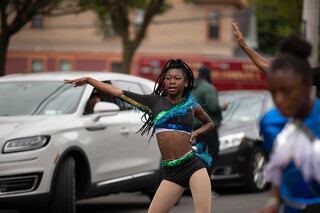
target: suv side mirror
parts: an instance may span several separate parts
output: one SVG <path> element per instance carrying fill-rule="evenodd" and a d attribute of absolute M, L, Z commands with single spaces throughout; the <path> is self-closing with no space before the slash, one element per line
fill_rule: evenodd
<path fill-rule="evenodd" d="M 102 117 L 115 114 L 120 110 L 119 106 L 113 103 L 107 102 L 98 102 L 94 107 L 94 115 L 93 121 L 97 121 Z"/>
<path fill-rule="evenodd" d="M 107 102 L 99 102 L 97 103 L 96 103 L 93 110 L 94 112 L 94 114 L 99 113 L 113 112 L 117 112 L 121 110 L 120 109 L 119 106 L 113 103 Z"/>

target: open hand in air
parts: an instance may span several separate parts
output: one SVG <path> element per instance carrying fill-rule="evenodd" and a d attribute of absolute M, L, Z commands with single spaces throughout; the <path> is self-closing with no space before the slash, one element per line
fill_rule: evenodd
<path fill-rule="evenodd" d="M 246 45 L 245 40 L 241 32 L 238 27 L 237 23 L 233 22 L 232 25 L 235 31 L 234 30 L 234 34 L 237 40 L 239 46 L 241 47 L 245 45 Z"/>
<path fill-rule="evenodd" d="M 88 84 L 87 83 L 88 78 L 87 77 L 83 77 L 81 78 L 71 80 L 65 79 L 64 78 L 64 83 L 67 84 L 69 83 L 74 85 L 74 87 L 86 85 L 84 84 Z"/>

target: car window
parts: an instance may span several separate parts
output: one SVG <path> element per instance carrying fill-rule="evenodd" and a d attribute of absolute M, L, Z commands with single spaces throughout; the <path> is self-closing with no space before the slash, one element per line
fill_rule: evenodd
<path fill-rule="evenodd" d="M 151 94 L 152 92 L 152 90 L 148 87 L 144 85 L 141 85 L 146 95 L 147 94 Z"/>
<path fill-rule="evenodd" d="M 270 98 L 270 100 L 268 104 L 268 108 L 266 109 L 270 109 L 275 107 L 275 105 L 272 98 Z"/>
<path fill-rule="evenodd" d="M 124 107 L 122 101 L 119 100 L 121 99 L 112 96 L 108 94 L 93 88 L 93 89 L 89 98 L 86 103 L 83 115 L 92 114 L 93 114 L 93 110 L 94 106 L 97 102 L 110 102 L 115 104 L 119 106 L 122 111 Z M 111 84 L 111 82 L 109 81 L 103 81 L 104 83 Z"/>
<path fill-rule="evenodd" d="M 115 80 L 117 81 L 114 81 L 115 86 L 121 89 L 122 90 L 128 90 L 128 91 L 140 94 L 146 94 L 142 89 L 140 85 L 138 83 L 127 81 Z M 125 102 L 121 101 L 122 105 L 120 108 L 124 110 L 132 110 L 133 108 L 134 107 Z"/>
<path fill-rule="evenodd" d="M 144 92 L 138 83 L 126 81 L 122 81 L 118 80 L 119 81 L 115 81 L 116 86 L 121 89 L 123 90 L 127 90 L 131 92 L 142 94 L 144 94 Z"/>
<path fill-rule="evenodd" d="M 81 97 L 85 87 L 74 87 L 71 85 L 64 84 L 59 81 L 31 81 L 25 82 L 21 82 L 5 82 L 0 84 L 0 116 L 12 116 L 35 115 L 50 115 L 69 114 L 75 112 L 79 103 Z"/>
<path fill-rule="evenodd" d="M 222 98 L 223 101 L 228 103 L 228 108 L 227 110 L 223 112 L 223 123 L 231 122 L 235 122 L 248 121 L 255 120 L 259 118 L 262 112 L 263 103 L 263 99 L 259 97 L 233 97 L 225 98 L 226 97 Z"/>

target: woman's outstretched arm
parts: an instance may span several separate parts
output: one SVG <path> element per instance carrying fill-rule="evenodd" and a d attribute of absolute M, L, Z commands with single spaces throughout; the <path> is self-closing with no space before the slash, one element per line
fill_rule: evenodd
<path fill-rule="evenodd" d="M 232 23 L 232 25 L 235 31 L 234 30 L 234 34 L 237 40 L 239 46 L 250 58 L 255 65 L 262 71 L 267 74 L 271 63 L 260 55 L 246 44 L 246 43 L 241 32 L 238 27 L 236 23 Z"/>
<path fill-rule="evenodd" d="M 110 84 L 104 83 L 90 77 L 84 77 L 80 78 L 71 80 L 65 79 L 64 78 L 64 82 L 65 84 L 69 83 L 74 85 L 74 87 L 81 86 L 86 85 L 84 84 L 89 84 L 96 88 L 97 90 L 110 94 L 111 96 L 118 97 L 120 98 L 123 94 L 122 90 Z"/>

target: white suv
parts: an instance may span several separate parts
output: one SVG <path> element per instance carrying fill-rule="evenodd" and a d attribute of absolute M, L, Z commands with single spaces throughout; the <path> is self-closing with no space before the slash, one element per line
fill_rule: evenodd
<path fill-rule="evenodd" d="M 100 93 L 101 101 L 96 104 L 93 109 L 90 109 L 89 98 L 94 90 L 92 86 L 74 87 L 69 84 L 63 84 L 63 79 L 72 79 L 84 76 L 90 76 L 98 80 L 115 85 L 121 89 L 144 94 L 151 94 L 155 82 L 145 79 L 128 75 L 112 73 L 105 73 L 58 72 L 54 73 L 24 74 L 10 75 L 0 78 L 0 145 L 1 149 L 0 160 L 0 208 L 23 208 L 28 207 L 45 209 L 45 212 L 75 212 L 75 200 L 125 191 L 141 191 L 151 196 L 161 177 L 161 156 L 154 136 L 149 142 L 149 136 L 142 136 L 136 133 L 143 124 L 141 120 L 142 113 L 137 112 L 128 104 L 106 94 Z"/>

